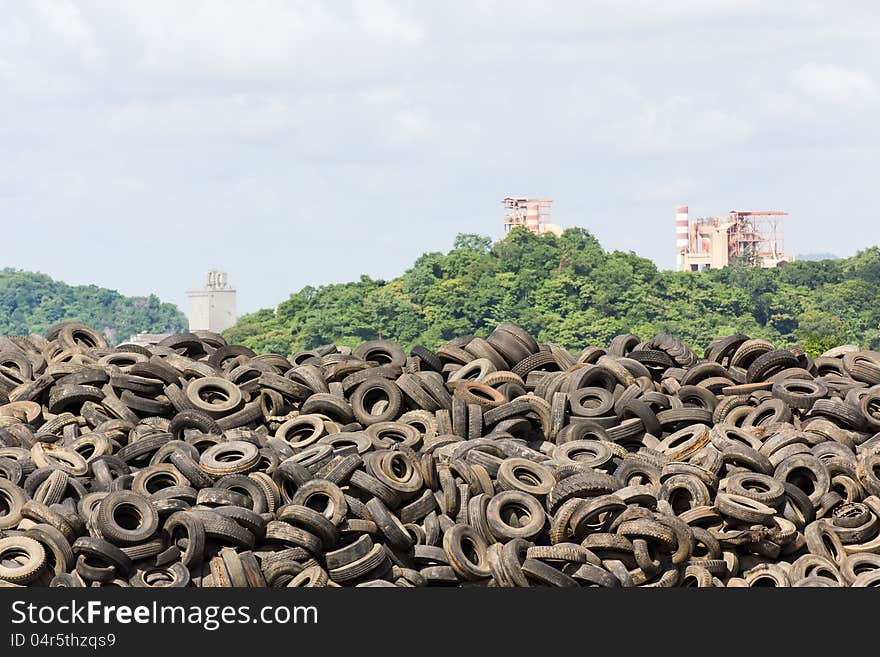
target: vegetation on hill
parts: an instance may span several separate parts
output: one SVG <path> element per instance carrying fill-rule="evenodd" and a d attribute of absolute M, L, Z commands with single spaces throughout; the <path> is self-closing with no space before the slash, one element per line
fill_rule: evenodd
<path fill-rule="evenodd" d="M 147 297 L 125 297 L 116 291 L 95 286 L 71 286 L 43 274 L 6 268 L 0 271 L 0 335 L 43 333 L 51 326 L 62 321 L 78 321 L 102 332 L 111 345 L 127 340 L 134 332 L 186 331 L 187 321 L 182 312 L 173 304 L 163 303 L 154 294 Z"/>
<path fill-rule="evenodd" d="M 740 332 L 782 345 L 799 343 L 812 355 L 848 341 L 870 349 L 880 349 L 880 248 L 871 247 L 847 259 L 797 262 L 776 270 L 739 266 L 699 273 L 659 271 L 652 261 L 632 253 L 606 252 L 589 232 L 574 227 L 561 235 L 536 236 L 523 229 L 515 229 L 494 245 L 490 238 L 468 234 L 459 235 L 449 253 L 424 253 L 404 274 L 388 282 L 363 276 L 358 281 L 317 287 L 306 286 L 273 309 L 264 309 L 245 316 L 224 333 L 227 339 L 262 352 L 290 353 L 332 342 L 351 345 L 370 339 L 391 339 L 409 345 L 420 343 L 433 348 L 456 335 L 471 333 L 484 336 L 500 321 L 516 322 L 540 338 L 577 350 L 588 344 L 606 344 L 617 333 L 632 332 L 644 339 L 660 331 L 669 332 L 691 344 L 703 347 L 715 336 Z"/>
<path fill-rule="evenodd" d="M 807 261 L 830 260 L 835 260 L 841 258 L 833 253 L 823 252 L 821 253 L 798 254 L 795 259 L 799 261 Z"/>

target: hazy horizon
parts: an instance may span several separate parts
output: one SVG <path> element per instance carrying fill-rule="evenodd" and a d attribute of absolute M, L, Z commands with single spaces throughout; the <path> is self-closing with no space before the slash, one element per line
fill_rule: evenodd
<path fill-rule="evenodd" d="M 0 26 L 0 149 L 0 208 L 7 248 L 0 266 L 39 271 L 71 284 L 94 284 L 134 296 L 153 293 L 186 311 L 185 290 L 201 285 L 208 268 L 224 269 L 238 292 L 239 314 L 276 305 L 301 287 L 356 279 L 361 274 L 387 279 L 402 273 L 422 252 L 448 250 L 460 231 L 502 237 L 500 199 L 507 195 L 553 198 L 553 222 L 588 228 L 606 248 L 637 252 L 666 269 L 673 267 L 674 208 L 686 203 L 694 216 L 721 215 L 734 208 L 787 210 L 786 247 L 791 255 L 829 253 L 844 257 L 880 241 L 871 194 L 879 171 L 880 64 L 871 47 L 880 33 L 880 10 L 872 3 L 666 2 L 444 3 L 356 1 L 342 3 L 254 2 L 47 2 L 9 3 Z"/>

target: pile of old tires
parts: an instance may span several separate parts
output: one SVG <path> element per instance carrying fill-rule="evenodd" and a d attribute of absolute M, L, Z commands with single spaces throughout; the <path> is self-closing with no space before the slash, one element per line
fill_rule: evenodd
<path fill-rule="evenodd" d="M 353 349 L 328 345 L 291 355 L 257 354 L 211 333 L 182 333 L 149 347 L 125 344 L 111 349 L 101 335 L 79 324 L 65 323 L 40 336 L 0 338 L 0 584 L 7 586 L 99 587 L 552 586 L 642 587 L 867 586 L 880 585 L 880 354 L 845 345 L 817 357 L 741 335 L 717 338 L 700 353 L 664 333 L 645 341 L 628 334 L 574 354 L 556 344 L 541 344 L 514 324 L 501 324 L 485 338 L 462 335 L 433 350 L 373 340 Z"/>

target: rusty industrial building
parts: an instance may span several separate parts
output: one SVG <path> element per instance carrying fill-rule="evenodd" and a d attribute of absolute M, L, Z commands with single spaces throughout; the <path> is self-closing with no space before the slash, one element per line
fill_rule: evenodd
<path fill-rule="evenodd" d="M 783 266 L 794 258 L 784 252 L 784 219 L 789 213 L 781 211 L 752 211 L 732 210 L 724 217 L 707 217 L 689 218 L 689 206 L 678 206 L 675 216 L 676 238 L 676 271 L 699 271 L 727 267 L 734 258 L 741 257 L 758 266 L 767 268 Z"/>

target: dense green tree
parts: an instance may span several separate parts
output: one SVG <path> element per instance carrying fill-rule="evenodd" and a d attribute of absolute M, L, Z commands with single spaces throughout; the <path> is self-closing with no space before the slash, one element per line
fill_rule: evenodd
<path fill-rule="evenodd" d="M 820 353 L 844 343 L 847 338 L 847 326 L 839 317 L 820 310 L 809 310 L 798 316 L 798 337 L 803 347 L 811 353 Z"/>
<path fill-rule="evenodd" d="M 83 286 L 71 286 L 43 274 L 6 268 L 0 271 L 0 335 L 41 333 L 60 321 L 77 321 L 98 330 L 113 344 L 129 339 L 130 335 L 140 332 L 165 332 L 186 330 L 186 318 L 175 305 L 161 302 L 155 295 L 144 297 L 126 297 L 115 291 L 91 285 Z"/>
<path fill-rule="evenodd" d="M 850 277 L 859 278 L 875 285 L 880 285 L 880 247 L 874 246 L 857 253 L 854 257 L 844 261 L 844 270 Z"/>
<path fill-rule="evenodd" d="M 490 237 L 476 234 L 462 233 L 455 236 L 453 249 L 458 250 L 466 250 L 475 251 L 481 254 L 485 254 L 489 252 L 492 246 L 492 241 Z"/>
<path fill-rule="evenodd" d="M 362 340 L 384 338 L 433 347 L 462 333 L 484 336 L 500 321 L 515 321 L 541 339 L 578 350 L 590 343 L 605 344 L 615 335 L 627 331 L 646 339 L 658 331 L 668 331 L 701 348 L 714 336 L 739 332 L 783 345 L 798 343 L 815 355 L 840 342 L 854 342 L 866 348 L 880 348 L 880 249 L 872 247 L 849 259 L 795 262 L 781 268 L 765 269 L 738 262 L 729 268 L 699 272 L 658 271 L 654 263 L 633 253 L 604 251 L 595 237 L 582 228 L 568 229 L 560 236 L 536 235 L 518 227 L 494 245 L 489 238 L 471 234 L 458 235 L 449 253 L 425 253 L 401 276 L 389 282 L 362 277 L 360 281 L 301 290 L 277 306 L 277 311 L 265 310 L 244 317 L 225 335 L 258 350 L 288 353 L 330 342 L 352 345 Z"/>

